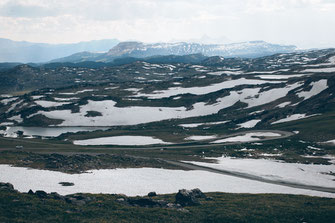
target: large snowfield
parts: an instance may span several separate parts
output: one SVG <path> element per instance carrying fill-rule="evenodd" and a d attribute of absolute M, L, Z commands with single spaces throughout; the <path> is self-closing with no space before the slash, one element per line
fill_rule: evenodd
<path fill-rule="evenodd" d="M 82 140 L 75 140 L 73 143 L 76 145 L 141 145 L 162 144 L 168 144 L 168 143 L 156 138 L 151 137 L 147 136 L 114 136 L 110 137 L 103 137 L 90 139 Z"/>
<path fill-rule="evenodd" d="M 120 194 L 125 194 L 129 196 L 141 195 L 145 195 L 153 190 L 159 194 L 175 193 L 180 189 L 189 189 L 198 188 L 205 192 L 219 192 L 242 193 L 271 193 L 300 194 L 325 197 L 335 197 L 335 194 L 293 188 L 265 183 L 229 176 L 202 171 L 195 170 L 191 171 L 177 170 L 172 170 L 153 168 L 138 168 L 122 169 L 94 170 L 80 174 L 67 174 L 59 172 L 44 170 L 31 169 L 20 167 L 12 167 L 8 165 L 0 165 L 0 182 L 9 182 L 13 184 L 15 188 L 21 192 L 28 192 L 29 189 L 36 190 L 43 190 L 47 192 L 57 192 L 63 195 L 75 193 L 97 193 Z M 65 187 L 60 185 L 59 182 L 73 182 L 75 186 Z"/>
<path fill-rule="evenodd" d="M 225 157 L 216 158 L 217 163 L 191 162 L 197 165 L 211 167 L 211 168 L 227 170 L 251 174 L 251 175 L 260 176 L 264 178 L 276 180 L 280 180 L 309 185 L 318 186 L 331 187 L 335 188 L 335 177 L 330 174 L 335 172 L 335 165 L 320 165 L 310 164 L 288 163 L 273 160 L 263 159 L 248 159 Z"/>

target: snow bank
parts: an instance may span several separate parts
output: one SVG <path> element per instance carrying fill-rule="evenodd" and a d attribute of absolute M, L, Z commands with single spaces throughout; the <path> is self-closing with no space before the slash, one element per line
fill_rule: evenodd
<path fill-rule="evenodd" d="M 87 173 L 79 174 L 68 174 L 52 171 L 31 169 L 19 167 L 12 167 L 8 165 L 0 165 L 0 181 L 12 183 L 16 189 L 22 192 L 28 192 L 29 189 L 36 190 L 43 190 L 47 192 L 57 192 L 62 195 L 77 193 L 91 193 L 124 194 L 128 196 L 146 195 L 153 190 L 159 194 L 175 193 L 182 188 L 189 189 L 198 188 L 205 192 L 219 192 L 242 193 L 270 193 L 301 194 L 325 197 L 335 197 L 334 194 L 291 188 L 283 186 L 275 185 L 244 179 L 202 171 L 194 171 L 172 170 L 149 168 L 140 168 L 101 170 L 94 170 Z M 75 186 L 65 187 L 60 185 L 59 182 L 73 182 Z"/>
<path fill-rule="evenodd" d="M 266 132 L 253 132 L 251 133 L 247 133 L 243 135 L 240 135 L 227 138 L 218 140 L 211 142 L 212 143 L 217 143 L 234 142 L 251 142 L 261 140 L 260 136 L 261 137 L 278 137 L 282 135 L 278 133 Z"/>
<path fill-rule="evenodd" d="M 216 135 L 206 136 L 201 136 L 197 135 L 199 136 L 191 136 L 184 139 L 187 140 L 205 140 L 216 139 L 217 137 Z"/>
<path fill-rule="evenodd" d="M 255 120 L 250 120 L 246 122 L 238 124 L 237 125 L 241 127 L 239 128 L 252 128 L 256 126 L 260 121 L 263 121 L 260 119 L 253 119 Z"/>
<path fill-rule="evenodd" d="M 327 81 L 327 79 L 323 79 L 316 82 L 312 82 L 311 85 L 312 87 L 310 91 L 304 91 L 297 93 L 297 96 L 301 98 L 305 98 L 302 100 L 306 100 L 320 93 L 328 88 Z"/>
<path fill-rule="evenodd" d="M 49 101 L 39 100 L 35 100 L 37 101 L 33 101 L 37 104 L 41 106 L 46 108 L 50 107 L 54 107 L 61 106 L 66 104 L 70 104 L 72 102 L 59 102 Z"/>
<path fill-rule="evenodd" d="M 299 183 L 309 185 L 329 187 L 334 187 L 335 185 L 334 181 L 335 177 L 331 175 L 325 173 L 335 172 L 335 165 L 323 165 L 307 164 L 289 163 L 279 162 L 274 160 L 262 159 L 243 159 L 227 157 L 216 158 L 217 164 L 212 163 L 196 162 L 191 162 L 197 165 L 205 166 L 217 169 L 227 170 L 251 174 L 252 175 L 259 176 L 267 179 L 287 181 L 295 183 Z"/>
<path fill-rule="evenodd" d="M 79 145 L 141 145 L 162 144 L 170 144 L 159 139 L 147 136 L 113 136 L 111 137 L 105 137 L 97 138 L 82 140 L 77 140 L 73 141 L 74 144 Z"/>
<path fill-rule="evenodd" d="M 154 91 L 153 93 L 149 94 L 137 94 L 137 97 L 146 97 L 152 99 L 160 99 L 169 97 L 181 94 L 188 94 L 186 93 L 197 95 L 203 95 L 214 92 L 224 89 L 234 88 L 234 87 L 242 85 L 259 85 L 267 83 L 280 83 L 282 82 L 274 81 L 252 80 L 253 79 L 239 78 L 241 79 L 229 80 L 220 83 L 214 84 L 208 86 L 200 87 L 193 87 L 187 88 L 177 87 L 173 87 L 166 90 L 158 91 Z"/>
<path fill-rule="evenodd" d="M 294 115 L 290 115 L 285 118 L 281 119 L 271 123 L 272 124 L 277 124 L 286 122 L 293 121 L 297 120 L 311 117 L 317 115 L 317 114 L 310 115 L 308 116 L 305 114 L 292 114 Z"/>

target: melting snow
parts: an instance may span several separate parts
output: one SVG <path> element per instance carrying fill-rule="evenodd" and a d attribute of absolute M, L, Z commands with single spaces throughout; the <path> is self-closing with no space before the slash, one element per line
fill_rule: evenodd
<path fill-rule="evenodd" d="M 12 97 L 14 98 L 9 98 L 1 100 L 1 103 L 5 105 L 6 105 L 10 102 L 14 101 L 18 99 L 18 97 Z"/>
<path fill-rule="evenodd" d="M 252 120 L 242 123 L 236 125 L 240 126 L 240 128 L 252 128 L 256 126 L 260 121 L 263 121 L 260 119 L 256 119 Z"/>
<path fill-rule="evenodd" d="M 286 163 L 276 161 L 272 160 L 262 159 L 243 159 L 226 157 L 216 158 L 218 162 L 217 164 L 210 163 L 196 162 L 191 162 L 197 165 L 206 166 L 217 169 L 229 170 L 238 172 L 247 173 L 253 175 L 258 176 L 269 179 L 287 181 L 295 183 L 300 183 L 308 185 L 331 187 L 335 185 L 333 180 L 335 177 L 328 174 L 321 174 L 324 173 L 331 172 L 335 172 L 335 165 L 316 165 L 308 164 Z"/>
<path fill-rule="evenodd" d="M 293 121 L 297 120 L 311 117 L 316 115 L 318 114 L 314 114 L 312 115 L 306 116 L 306 114 L 292 114 L 294 115 L 290 115 L 285 118 L 281 119 L 271 123 L 272 124 L 284 123 L 285 122 Z"/>
<path fill-rule="evenodd" d="M 284 102 L 282 103 L 277 105 L 276 107 L 283 108 L 292 103 L 290 102 Z"/>
<path fill-rule="evenodd" d="M 206 140 L 215 139 L 218 137 L 214 135 L 211 136 L 191 136 L 184 139 L 187 140 Z"/>
<path fill-rule="evenodd" d="M 311 72 L 315 73 L 320 72 L 328 73 L 335 72 L 335 67 L 331 67 L 329 68 L 323 68 L 307 69 L 300 71 L 303 72 Z"/>
<path fill-rule="evenodd" d="M 247 133 L 243 135 L 235 136 L 223 139 L 217 140 L 210 143 L 218 143 L 235 142 L 251 142 L 261 140 L 260 136 L 261 137 L 278 137 L 282 135 L 278 133 L 266 132 L 253 132 L 251 133 Z"/>
<path fill-rule="evenodd" d="M 306 76 L 302 74 L 298 74 L 296 75 L 256 75 L 256 77 L 258 77 L 262 79 L 287 79 L 297 77 Z"/>
<path fill-rule="evenodd" d="M 97 138 L 82 140 L 77 140 L 73 141 L 74 144 L 79 145 L 141 145 L 162 144 L 170 144 L 159 139 L 147 136 L 113 136 L 111 137 L 105 137 Z"/>
<path fill-rule="evenodd" d="M 303 98 L 306 100 L 320 93 L 328 88 L 327 84 L 327 80 L 325 79 L 323 79 L 316 82 L 312 82 L 311 85 L 312 87 L 310 91 L 304 91 L 297 93 L 298 97 Z"/>
<path fill-rule="evenodd" d="M 70 104 L 72 102 L 55 102 L 51 101 L 37 100 L 38 101 L 33 101 L 37 104 L 41 106 L 46 108 L 50 107 L 54 107 L 61 106 L 66 104 Z"/>
<path fill-rule="evenodd" d="M 95 193 L 124 194 L 128 196 L 145 195 L 152 191 L 162 194 L 175 193 L 182 188 L 189 189 L 198 188 L 205 192 L 219 192 L 242 193 L 272 193 L 295 194 L 302 194 L 314 196 L 329 197 L 335 197 L 334 194 L 292 188 L 278 185 L 274 185 L 265 183 L 202 171 L 166 170 L 168 169 L 148 168 L 114 169 L 104 170 L 93 170 L 89 172 L 80 174 L 67 174 L 54 171 L 30 169 L 21 167 L 12 167 L 8 165 L 0 165 L 0 182 L 11 182 L 16 189 L 22 192 L 28 192 L 29 189 L 36 190 L 43 190 L 47 192 L 57 192 L 62 195 L 77 193 Z M 61 186 L 58 182 L 73 182 L 75 186 L 67 187 Z"/>
<path fill-rule="evenodd" d="M 208 86 L 200 87 L 193 87 L 187 88 L 177 87 L 173 87 L 166 90 L 159 91 L 155 91 L 151 94 L 138 94 L 137 97 L 147 97 L 151 99 L 158 99 L 165 98 L 181 94 L 188 94 L 186 93 L 197 95 L 203 95 L 214 92 L 224 89 L 234 88 L 234 87 L 242 85 L 259 85 L 267 83 L 283 83 L 280 81 L 271 81 L 255 80 L 249 79 L 242 78 L 234 80 L 229 80 L 224 82 L 213 84 Z"/>
<path fill-rule="evenodd" d="M 133 125 L 157 121 L 172 119 L 180 119 L 190 117 L 194 117 L 203 116 L 216 113 L 222 109 L 226 108 L 234 104 L 236 101 L 220 103 L 221 102 L 211 105 L 207 105 L 203 102 L 200 102 L 193 105 L 193 109 L 189 110 L 184 107 L 141 107 L 137 106 L 129 107 L 115 107 L 116 103 L 112 100 L 98 101 L 93 101 L 89 100 L 87 104 L 80 107 L 80 113 L 73 113 L 69 110 L 40 111 L 34 114 L 41 114 L 52 119 L 61 119 L 65 121 L 59 126 L 106 126 L 129 125 Z M 102 116 L 92 117 L 85 117 L 86 113 L 92 110 L 102 113 Z"/>
<path fill-rule="evenodd" d="M 230 121 L 220 121 L 218 122 L 214 122 L 198 123 L 185 124 L 181 124 L 178 126 L 189 128 L 197 127 L 203 125 L 211 125 L 224 124 Z"/>

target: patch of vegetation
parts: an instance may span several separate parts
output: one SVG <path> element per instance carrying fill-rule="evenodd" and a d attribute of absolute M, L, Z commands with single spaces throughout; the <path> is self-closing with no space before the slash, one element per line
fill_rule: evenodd
<path fill-rule="evenodd" d="M 119 202 L 120 195 L 111 195 L 101 194 L 97 195 L 85 194 L 80 194 L 68 196 L 63 200 L 59 195 L 53 194 L 54 198 L 47 197 L 44 193 L 38 192 L 29 194 L 21 193 L 11 190 L 0 190 L 0 222 L 109 222 L 138 222 L 142 223 L 149 222 L 193 222 L 266 222 L 332 222 L 335 217 L 335 199 L 304 196 L 296 195 L 262 194 L 257 195 L 245 194 L 206 193 L 207 197 L 211 197 L 213 199 L 200 199 L 201 205 L 191 206 L 187 206 L 183 209 L 152 207 L 136 207 Z M 156 200 L 164 200 L 173 202 L 175 194 L 169 194 L 167 195 L 160 195 L 154 198 Z"/>
<path fill-rule="evenodd" d="M 11 164 L 16 166 L 31 167 L 31 168 L 44 169 L 58 171 L 68 173 L 79 173 L 84 172 L 88 170 L 95 169 L 104 169 L 127 168 L 153 167 L 158 168 L 176 169 L 177 167 L 166 163 L 163 161 L 156 159 L 145 158 L 123 155 L 101 154 L 94 155 L 82 154 L 65 155 L 53 153 L 49 154 L 41 154 L 29 152 L 19 151 L 0 151 L 0 163 L 5 164 Z"/>

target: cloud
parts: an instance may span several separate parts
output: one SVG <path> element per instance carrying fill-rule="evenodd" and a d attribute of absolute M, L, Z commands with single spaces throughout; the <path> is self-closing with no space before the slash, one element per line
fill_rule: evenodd
<path fill-rule="evenodd" d="M 335 30 L 330 27 L 335 27 L 335 2 L 330 0 L 205 0 L 96 0 L 0 0 L 0 37 L 39 42 L 76 42 L 85 40 L 109 38 L 117 38 L 121 40 L 138 40 L 146 42 L 165 41 L 173 39 L 196 39 L 204 35 L 214 37 L 226 36 L 234 41 L 255 40 L 263 40 L 278 43 L 297 44 L 304 47 L 314 47 L 321 46 L 321 43 L 335 46 Z"/>
<path fill-rule="evenodd" d="M 38 18 L 51 16 L 55 16 L 60 13 L 57 9 L 53 9 L 46 7 L 35 5 L 27 5 L 21 4 L 14 2 L 8 2 L 5 4 L 0 6 L 0 16 L 7 17 L 12 17 L 33 18 Z"/>

